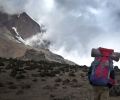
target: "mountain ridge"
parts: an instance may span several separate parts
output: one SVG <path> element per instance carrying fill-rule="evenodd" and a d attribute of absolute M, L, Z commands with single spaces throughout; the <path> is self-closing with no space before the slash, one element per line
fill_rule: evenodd
<path fill-rule="evenodd" d="M 42 45 L 42 47 L 35 48 L 38 46 L 36 44 L 36 47 L 32 46 L 34 47 L 27 45 L 25 45 L 24 42 L 23 42 L 19 40 L 20 38 L 24 40 L 25 39 L 30 37 L 36 34 L 38 33 L 36 32 L 41 32 L 40 27 L 41 27 L 39 24 L 39 28 L 36 28 L 37 25 L 38 27 L 38 23 L 34 21 L 25 13 L 21 13 L 23 14 L 20 14 L 19 19 L 21 15 L 23 17 L 18 21 L 16 21 L 16 16 L 18 15 L 14 15 L 0 14 L 4 16 L 0 16 L 0 23 L 5 20 L 5 18 L 13 17 L 14 20 L 12 20 L 2 23 L 0 28 L 0 45 L 1 47 L 0 52 L 0 56 L 3 57 L 9 58 L 10 57 L 22 59 L 37 60 L 46 60 L 58 62 L 63 63 L 76 64 L 73 62 L 65 59 L 61 56 L 53 53 L 49 50 L 44 48 L 48 47 L 47 46 L 42 44 L 40 46 Z M 28 29 L 24 26 L 26 26 L 25 23 L 31 23 L 30 27 L 33 26 L 35 26 L 35 28 L 33 27 L 34 29 L 32 30 L 37 30 L 33 33 L 31 34 L 26 33 L 29 35 L 23 34 L 24 33 L 27 31 L 25 30 L 24 29 Z M 24 27 L 23 31 L 20 27 Z M 49 45 L 50 45 L 49 42 L 45 42 Z M 43 34 L 45 33 L 41 33 L 39 34 Z M 49 41 L 47 40 L 46 40 L 44 41 Z M 41 54 L 41 58 L 40 56 Z M 22 22 L 19 22 L 20 21 Z M 33 22 L 35 23 L 32 23 Z"/>

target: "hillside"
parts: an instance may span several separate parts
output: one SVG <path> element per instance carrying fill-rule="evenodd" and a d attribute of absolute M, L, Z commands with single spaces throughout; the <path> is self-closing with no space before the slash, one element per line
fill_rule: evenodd
<path fill-rule="evenodd" d="M 52 63 L 44 61 L 35 61 L 31 60 L 27 61 L 23 61 L 15 59 L 9 58 L 11 59 L 0 58 L 0 99 L 3 100 L 50 100 L 93 100 L 92 93 L 92 87 L 89 83 L 87 78 L 87 74 L 88 68 L 89 67 L 85 66 L 72 65 L 57 63 Z M 116 83 L 117 83 L 116 87 L 120 96 L 120 80 L 119 82 L 120 74 L 120 70 L 117 69 L 117 66 L 116 69 Z M 113 91 L 113 87 L 110 92 L 110 99 L 108 100 L 118 100 L 120 97 L 116 95 Z"/>

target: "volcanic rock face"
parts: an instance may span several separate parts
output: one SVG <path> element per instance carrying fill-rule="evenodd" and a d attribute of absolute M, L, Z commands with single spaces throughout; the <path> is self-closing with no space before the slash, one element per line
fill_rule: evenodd
<path fill-rule="evenodd" d="M 10 15 L 0 12 L 0 25 L 4 27 L 10 31 L 12 35 L 13 33 L 14 37 L 16 34 L 14 30 L 13 29 L 14 26 L 17 30 L 17 31 L 22 39 L 25 39 L 34 35 L 41 32 L 41 29 L 39 28 L 41 28 L 39 24 L 37 23 L 32 19 L 25 13 L 23 13 L 19 15 Z"/>

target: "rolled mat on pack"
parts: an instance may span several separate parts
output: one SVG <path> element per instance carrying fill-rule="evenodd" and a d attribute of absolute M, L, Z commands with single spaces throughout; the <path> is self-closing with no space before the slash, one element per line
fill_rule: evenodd
<path fill-rule="evenodd" d="M 118 52 L 114 52 L 114 50 L 113 49 L 109 49 L 100 47 L 100 48 L 97 49 L 93 48 L 91 52 L 91 57 L 97 57 L 101 55 L 100 50 L 101 49 L 105 51 L 105 52 L 109 52 L 113 51 L 110 56 L 111 60 L 112 58 L 113 60 L 118 62 L 120 57 L 120 53 Z"/>

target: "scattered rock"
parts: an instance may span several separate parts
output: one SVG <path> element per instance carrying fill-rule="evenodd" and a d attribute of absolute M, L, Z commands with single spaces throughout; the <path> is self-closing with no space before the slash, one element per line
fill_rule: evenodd
<path fill-rule="evenodd" d="M 0 80 L 0 87 L 4 87 L 4 85 Z"/>
<path fill-rule="evenodd" d="M 71 87 L 76 87 L 79 86 L 75 83 L 71 83 Z"/>
<path fill-rule="evenodd" d="M 15 78 L 17 79 L 24 79 L 26 77 L 24 75 L 20 75 Z"/>
<path fill-rule="evenodd" d="M 50 95 L 50 98 L 54 98 L 56 96 L 54 95 Z"/>
<path fill-rule="evenodd" d="M 47 81 L 45 79 L 41 79 L 41 81 Z"/>
<path fill-rule="evenodd" d="M 61 85 L 57 83 L 53 85 L 56 86 L 57 86 L 57 87 Z"/>
<path fill-rule="evenodd" d="M 11 89 L 17 89 L 18 85 L 17 84 L 13 84 L 8 88 Z"/>
<path fill-rule="evenodd" d="M 72 71 L 71 73 L 70 71 L 69 76 L 75 76 L 75 75 Z"/>
<path fill-rule="evenodd" d="M 23 90 L 20 90 L 16 93 L 17 95 L 24 94 L 24 91 Z"/>
<path fill-rule="evenodd" d="M 8 85 L 12 85 L 14 83 L 12 82 L 7 82 Z"/>
<path fill-rule="evenodd" d="M 47 85 L 42 88 L 44 89 L 57 89 L 55 86 Z"/>
<path fill-rule="evenodd" d="M 59 78 L 54 81 L 56 82 L 61 82 L 63 80 Z"/>
<path fill-rule="evenodd" d="M 31 81 L 36 82 L 37 82 L 37 79 L 36 78 Z"/>
<path fill-rule="evenodd" d="M 68 88 L 65 86 L 61 88 L 66 89 Z"/>
<path fill-rule="evenodd" d="M 73 79 L 72 82 L 77 82 L 77 79 Z"/>
<path fill-rule="evenodd" d="M 83 73 L 80 74 L 82 75 L 80 76 L 85 77 L 85 74 Z"/>
<path fill-rule="evenodd" d="M 20 85 L 22 89 L 27 89 L 31 87 L 32 86 L 28 83 L 23 83 Z"/>
<path fill-rule="evenodd" d="M 63 79 L 63 86 L 65 84 L 69 84 L 70 82 L 70 80 L 69 79 L 65 79 L 64 81 Z"/>

